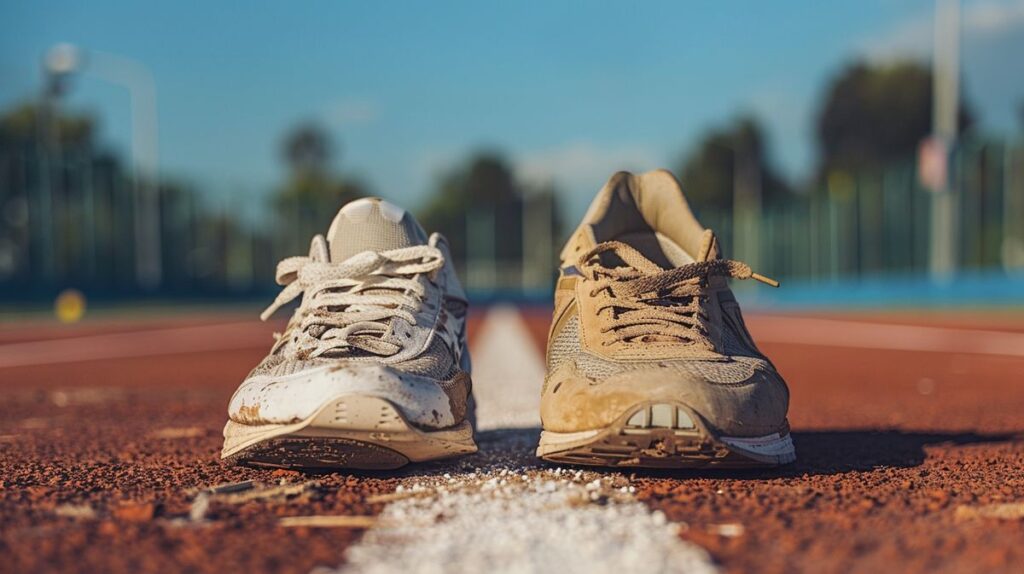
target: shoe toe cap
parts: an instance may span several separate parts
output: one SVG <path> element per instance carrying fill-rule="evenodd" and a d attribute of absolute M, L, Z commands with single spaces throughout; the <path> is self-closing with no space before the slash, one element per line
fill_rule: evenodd
<path fill-rule="evenodd" d="M 697 414 L 716 432 L 728 436 L 760 436 L 779 431 L 785 427 L 789 396 L 785 383 L 774 371 L 758 368 L 742 379 L 733 378 L 726 382 L 705 376 L 694 370 L 654 368 L 627 371 L 596 381 L 569 370 L 551 375 L 542 402 L 542 418 L 545 430 L 560 432 L 574 432 L 606 427 L 638 405 L 662 403 L 684 405 Z"/>
<path fill-rule="evenodd" d="M 410 423 L 431 428 L 444 428 L 458 423 L 454 417 L 448 395 L 431 379 L 402 372 L 386 365 L 372 364 L 360 365 L 323 366 L 298 372 L 285 376 L 258 375 L 247 379 L 234 394 L 229 404 L 229 418 L 238 423 L 251 425 L 296 423 L 309 418 L 327 402 L 348 395 L 371 396 L 387 400 L 396 406 Z"/>

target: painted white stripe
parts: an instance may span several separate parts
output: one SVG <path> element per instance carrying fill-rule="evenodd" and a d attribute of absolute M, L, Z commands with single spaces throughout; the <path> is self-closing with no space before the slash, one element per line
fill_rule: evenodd
<path fill-rule="evenodd" d="M 540 397 L 541 388 L 545 375 L 545 367 L 530 334 L 519 313 L 514 307 L 494 307 L 489 311 L 474 342 L 472 353 L 474 392 L 477 402 L 478 430 L 484 431 L 496 428 L 526 428 L 539 427 Z"/>
<path fill-rule="evenodd" d="M 429 485 L 434 494 L 428 498 L 412 498 L 389 505 L 378 522 L 386 526 L 369 531 L 361 541 L 348 550 L 349 566 L 342 571 L 361 574 L 464 573 L 502 572 L 506 573 L 619 574 L 631 572 L 658 573 L 711 573 L 716 571 L 706 552 L 680 539 L 676 525 L 667 523 L 662 513 L 652 513 L 627 492 L 610 489 L 601 478 L 587 483 L 566 472 L 566 478 L 556 479 L 548 472 L 530 476 L 504 476 L 491 472 L 471 480 L 461 477 L 452 484 Z M 618 492 L 619 498 L 606 499 Z M 592 503 L 599 498 L 604 504 Z"/>
<path fill-rule="evenodd" d="M 901 325 L 832 319 L 786 316 L 752 315 L 748 321 L 755 340 L 761 342 L 867 349 L 993 355 L 1024 357 L 1024 333 L 944 327 Z"/>
<path fill-rule="evenodd" d="M 0 368 L 5 368 L 96 360 L 151 356 L 207 351 L 268 347 L 273 343 L 267 328 L 262 328 L 253 321 L 106 334 L 40 341 L 0 344 Z"/>
<path fill-rule="evenodd" d="M 618 473 L 600 473 L 541 466 L 534 456 L 538 431 L 539 394 L 545 368 L 518 313 L 513 308 L 496 308 L 489 313 L 472 350 L 475 365 L 474 382 L 478 405 L 480 454 L 450 463 L 422 467 L 421 473 L 398 487 L 410 497 L 387 505 L 374 528 L 348 550 L 343 573 L 378 574 L 400 572 L 404 574 L 504 572 L 514 573 L 615 574 L 640 570 L 650 574 L 673 572 L 710 573 L 717 571 L 706 551 L 678 537 L 678 527 L 636 500 L 626 478 Z"/>

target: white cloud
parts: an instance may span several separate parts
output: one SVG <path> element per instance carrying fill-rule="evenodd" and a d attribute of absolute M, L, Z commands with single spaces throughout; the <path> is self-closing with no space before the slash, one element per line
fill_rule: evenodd
<path fill-rule="evenodd" d="M 972 3 L 965 8 L 963 15 L 963 23 L 965 30 L 978 35 L 999 35 L 1018 28 L 1024 27 L 1024 0 L 1005 2 L 990 1 Z"/>
<path fill-rule="evenodd" d="M 932 47 L 933 27 L 932 15 L 930 13 L 922 17 L 917 17 L 902 23 L 880 36 L 869 38 L 863 42 L 858 51 L 862 53 L 871 60 L 884 62 L 908 57 L 923 58 L 930 56 Z"/>
<path fill-rule="evenodd" d="M 602 145 L 587 141 L 574 141 L 552 148 L 533 150 L 517 154 L 516 168 L 517 176 L 524 182 L 536 185 L 553 184 L 566 200 L 567 215 L 573 218 L 580 217 L 593 197 L 612 174 L 620 170 L 635 171 L 645 171 L 661 167 L 675 167 L 661 164 L 664 155 L 638 144 Z"/>
<path fill-rule="evenodd" d="M 933 10 L 928 10 L 898 24 L 881 35 L 868 38 L 861 43 L 859 51 L 872 60 L 885 61 L 909 57 L 924 59 L 929 58 L 932 52 L 934 15 Z M 964 2 L 961 7 L 962 42 L 966 45 L 977 41 L 990 39 L 1012 33 L 1024 32 L 1024 0 L 980 0 L 971 2 Z"/>
<path fill-rule="evenodd" d="M 816 103 L 811 99 L 814 94 L 795 89 L 781 83 L 748 91 L 746 107 L 765 128 L 765 135 L 768 139 L 770 155 L 769 160 L 782 169 L 783 174 L 789 177 L 796 177 L 809 171 L 813 159 L 815 135 L 813 128 L 814 117 L 817 112 Z"/>
<path fill-rule="evenodd" d="M 1010 134 L 1018 129 L 1019 108 L 1024 88 L 1024 75 L 1014 73 L 1020 66 L 1019 60 L 1024 46 L 1024 0 L 977 0 L 963 2 L 961 9 L 961 64 L 966 98 L 978 115 L 983 126 L 994 133 Z M 858 53 L 873 61 L 882 62 L 911 58 L 927 63 L 931 60 L 933 36 L 933 12 L 927 10 L 893 27 L 883 34 L 859 43 L 855 48 Z"/>
<path fill-rule="evenodd" d="M 600 147 L 591 142 L 577 141 L 556 147 L 519 154 L 517 165 L 517 174 L 525 181 L 538 184 L 551 183 L 569 185 L 593 181 L 596 173 L 598 179 L 606 178 L 617 170 L 645 170 L 657 167 L 654 155 L 649 149 L 638 145 L 629 145 L 606 147 Z"/>
<path fill-rule="evenodd" d="M 338 101 L 330 105 L 323 113 L 324 122 L 333 127 L 340 128 L 372 123 L 379 117 L 379 106 L 375 101 L 367 99 L 353 98 Z"/>
<path fill-rule="evenodd" d="M 424 182 L 426 187 L 430 187 L 440 178 L 457 166 L 469 156 L 471 150 L 445 145 L 432 145 L 418 152 L 411 166 L 411 172 L 418 181 Z"/>

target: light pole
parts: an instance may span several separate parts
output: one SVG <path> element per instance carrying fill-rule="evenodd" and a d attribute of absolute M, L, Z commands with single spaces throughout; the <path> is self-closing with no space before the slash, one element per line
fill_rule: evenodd
<path fill-rule="evenodd" d="M 931 244 L 929 267 L 933 278 L 941 279 L 948 278 L 956 269 L 959 228 L 957 221 L 956 191 L 949 164 L 958 134 L 960 69 L 959 60 L 959 41 L 960 29 L 959 0 L 936 0 L 933 57 L 933 124 L 932 145 L 942 157 L 937 160 L 941 172 L 932 187 Z"/>
<path fill-rule="evenodd" d="M 762 210 L 763 198 L 760 150 L 751 137 L 741 129 L 738 140 L 732 151 L 733 165 L 733 244 L 735 256 L 755 267 L 760 265 L 760 228 L 762 221 Z"/>
<path fill-rule="evenodd" d="M 70 44 L 57 44 L 49 50 L 44 60 L 46 71 L 50 82 L 55 82 L 75 72 L 86 73 L 127 89 L 130 95 L 132 132 L 131 141 L 132 171 L 135 204 L 134 215 L 135 258 L 136 278 L 140 287 L 149 290 L 159 288 L 162 278 L 159 192 L 158 177 L 158 125 L 155 81 L 149 69 L 142 63 L 126 57 L 99 51 L 84 51 Z"/>
<path fill-rule="evenodd" d="M 59 155 L 59 115 L 56 109 L 57 100 L 63 92 L 68 74 L 78 66 L 77 54 L 64 50 L 57 50 L 47 54 L 43 61 L 44 83 L 40 96 L 36 118 L 37 142 L 37 154 L 39 166 L 38 191 L 36 195 L 35 217 L 37 221 L 34 227 L 36 236 L 31 239 L 35 245 L 34 250 L 42 278 L 47 282 L 53 279 L 55 274 L 55 253 L 53 229 L 53 177 L 51 172 L 55 155 Z"/>

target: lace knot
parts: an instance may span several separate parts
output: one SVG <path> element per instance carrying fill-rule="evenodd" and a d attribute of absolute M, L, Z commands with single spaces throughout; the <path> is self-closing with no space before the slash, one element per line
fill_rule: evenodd
<path fill-rule="evenodd" d="M 710 349 L 712 345 L 708 339 L 708 320 L 703 304 L 710 278 L 715 276 L 739 279 L 753 279 L 777 287 L 778 282 L 753 272 L 747 264 L 733 260 L 717 259 L 695 262 L 671 269 L 663 269 L 626 244 L 612 241 L 600 244 L 580 258 L 578 266 L 586 279 L 592 283 L 591 296 L 606 293 L 598 304 L 597 314 L 605 319 L 601 333 L 613 333 L 616 340 L 629 342 L 634 341 L 668 340 L 701 345 Z M 610 252 L 625 264 L 621 266 L 606 266 L 602 261 L 601 255 Z"/>
<path fill-rule="evenodd" d="M 301 295 L 302 301 L 298 312 L 283 336 L 279 337 L 276 348 L 291 341 L 297 344 L 297 353 L 305 358 L 313 358 L 331 352 L 358 349 L 374 354 L 388 356 L 401 352 L 402 343 L 386 337 L 394 329 L 394 319 L 400 319 L 412 325 L 416 323 L 415 313 L 426 290 L 417 277 L 423 274 L 433 275 L 444 263 L 443 253 L 434 246 L 422 245 L 379 252 L 364 252 L 338 263 L 326 261 L 326 249 L 319 245 L 324 239 L 316 237 L 309 257 L 288 257 L 277 265 L 276 281 L 284 287 L 274 301 L 260 316 L 265 321 L 281 307 Z M 295 331 L 294 337 L 287 337 L 289 331 Z"/>

